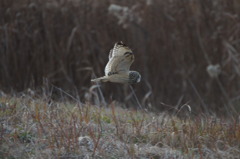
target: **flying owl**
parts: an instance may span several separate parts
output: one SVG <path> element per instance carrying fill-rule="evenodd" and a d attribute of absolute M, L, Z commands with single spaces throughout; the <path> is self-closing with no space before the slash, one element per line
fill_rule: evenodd
<path fill-rule="evenodd" d="M 140 82 L 141 80 L 141 75 L 136 71 L 129 71 L 130 67 L 134 61 L 134 55 L 131 49 L 122 42 L 118 42 L 114 45 L 113 49 L 110 50 L 109 56 L 109 60 L 105 68 L 104 73 L 105 71 L 105 76 L 90 80 L 93 82 L 104 82 L 123 83 L 134 84 Z"/>

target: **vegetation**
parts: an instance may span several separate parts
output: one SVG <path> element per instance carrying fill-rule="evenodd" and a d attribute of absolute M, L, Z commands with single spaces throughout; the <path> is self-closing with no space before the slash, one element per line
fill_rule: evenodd
<path fill-rule="evenodd" d="M 154 110 L 161 110 L 168 109 L 162 102 L 171 105 L 180 105 L 187 103 L 191 105 L 193 110 L 198 112 L 226 114 L 228 115 L 235 111 L 239 112 L 240 66 L 239 45 L 240 33 L 239 27 L 240 5 L 239 0 L 219 0 L 215 1 L 207 0 L 166 0 L 162 1 L 150 0 L 135 0 L 112 1 L 70 0 L 23 0 L 19 1 L 11 0 L 0 0 L 0 7 L 0 82 L 0 89 L 6 92 L 23 91 L 29 89 L 40 89 L 47 81 L 52 84 L 63 89 L 85 101 L 86 94 L 91 86 L 90 79 L 96 76 L 101 76 L 108 57 L 108 53 L 115 42 L 122 40 L 134 50 L 136 59 L 132 67 L 141 73 L 143 79 L 141 83 L 133 86 L 139 99 L 144 99 L 143 105 Z M 116 100 L 124 103 L 131 107 L 135 101 L 128 97 L 132 92 L 120 85 L 112 84 L 107 84 L 102 86 L 104 96 L 106 101 Z M 206 68 L 212 65 L 220 65 L 220 73 L 215 79 L 208 75 Z"/>
<path fill-rule="evenodd" d="M 236 158 L 240 157 L 240 124 L 238 119 L 220 119 L 216 117 L 196 116 L 193 118 L 187 116 L 184 120 L 165 112 L 159 113 L 153 113 L 120 108 L 115 102 L 111 103 L 105 108 L 77 102 L 68 102 L 64 101 L 60 102 L 48 101 L 48 98 L 36 98 L 29 95 L 23 95 L 19 97 L 2 96 L 0 99 L 1 136 L 0 149 L 0 158 L 98 158 L 176 158 Z"/>

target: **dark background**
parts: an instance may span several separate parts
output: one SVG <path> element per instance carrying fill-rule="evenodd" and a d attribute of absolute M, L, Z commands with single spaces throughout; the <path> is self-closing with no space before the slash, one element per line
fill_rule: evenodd
<path fill-rule="evenodd" d="M 92 77 L 104 76 L 104 68 L 108 60 L 109 51 L 117 41 L 122 41 L 132 48 L 135 54 L 135 61 L 130 69 L 141 72 L 142 82 L 133 86 L 139 101 L 143 106 L 158 110 L 165 110 L 180 106 L 186 103 L 190 105 L 195 112 L 210 112 L 222 114 L 240 111 L 240 0 L 234 0 L 143 0 L 133 1 L 129 0 L 103 0 L 99 1 L 91 0 L 0 0 L 0 90 L 9 93 L 23 92 L 30 89 L 39 92 L 53 86 L 60 88 L 75 97 L 79 97 L 81 101 L 96 104 L 96 100 L 102 100 L 101 95 L 95 85 L 89 81 Z M 100 86 L 107 104 L 114 100 L 125 103 L 129 107 L 136 107 L 137 103 L 129 86 L 107 83 Z M 205 69 L 211 64 L 220 64 L 221 72 L 217 78 L 211 78 Z M 119 10 L 110 9 L 112 4 L 116 4 Z M 58 91 L 54 91 L 57 97 Z"/>

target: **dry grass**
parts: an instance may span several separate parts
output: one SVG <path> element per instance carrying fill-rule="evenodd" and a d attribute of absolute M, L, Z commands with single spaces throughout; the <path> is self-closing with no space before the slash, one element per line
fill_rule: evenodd
<path fill-rule="evenodd" d="M 53 101 L 46 97 L 40 98 L 36 98 L 30 95 L 23 95 L 18 97 L 4 96 L 0 97 L 0 117 L 1 121 L 0 128 L 0 158 L 100 158 L 178 158 L 207 158 L 211 159 L 218 158 L 238 158 L 240 155 L 240 124 L 238 119 L 227 119 L 210 116 L 189 118 L 182 120 L 176 116 L 170 115 L 166 113 L 148 113 L 141 111 L 122 109 L 113 102 L 105 108 L 78 102 L 72 102 L 64 100 L 60 101 Z"/>
<path fill-rule="evenodd" d="M 106 0 L 99 1 L 85 0 L 23 0 L 19 1 L 9 0 L 0 0 L 0 89 L 9 92 L 22 91 L 29 88 L 36 89 L 41 88 L 46 79 L 51 83 L 78 96 L 84 102 L 87 89 L 91 86 L 90 79 L 94 76 L 101 76 L 108 57 L 108 52 L 116 41 L 122 40 L 132 48 L 137 56 L 132 68 L 142 73 L 143 81 L 135 87 L 137 95 L 145 107 L 152 105 L 155 109 L 162 110 L 167 108 L 161 102 L 173 105 L 180 105 L 188 102 L 196 112 L 227 114 L 231 116 L 235 111 L 239 112 L 240 66 L 239 45 L 240 35 L 239 23 L 240 9 L 239 0 L 220 0 L 216 1 L 204 0 L 168 0 L 162 1 L 152 0 L 124 1 Z M 122 86 L 108 84 L 103 86 L 103 94 L 109 102 L 113 99 L 127 103 L 129 107 L 133 107 L 132 101 L 125 97 L 131 93 Z M 220 74 L 215 78 L 211 78 L 207 73 L 206 69 L 209 64 L 219 64 L 221 69 Z"/>

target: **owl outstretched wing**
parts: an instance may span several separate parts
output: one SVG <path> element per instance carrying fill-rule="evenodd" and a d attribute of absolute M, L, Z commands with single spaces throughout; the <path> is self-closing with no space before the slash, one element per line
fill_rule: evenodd
<path fill-rule="evenodd" d="M 109 53 L 109 61 L 112 57 L 113 49 L 111 49 Z"/>
<path fill-rule="evenodd" d="M 106 82 L 121 83 L 129 83 L 129 76 L 126 74 L 114 74 L 110 76 L 105 76 L 90 80 L 93 82 Z"/>
<path fill-rule="evenodd" d="M 115 44 L 113 48 L 111 52 L 110 50 L 111 56 L 111 57 L 118 56 L 122 56 L 127 52 L 132 52 L 132 50 L 126 45 L 121 41 L 116 43 Z"/>
<path fill-rule="evenodd" d="M 127 46 L 122 43 L 116 43 L 114 47 L 110 52 L 109 56 L 109 60 L 105 68 L 105 76 L 109 76 L 113 74 L 128 74 L 131 65 L 134 61 L 134 56 L 132 50 L 127 47 Z"/>

